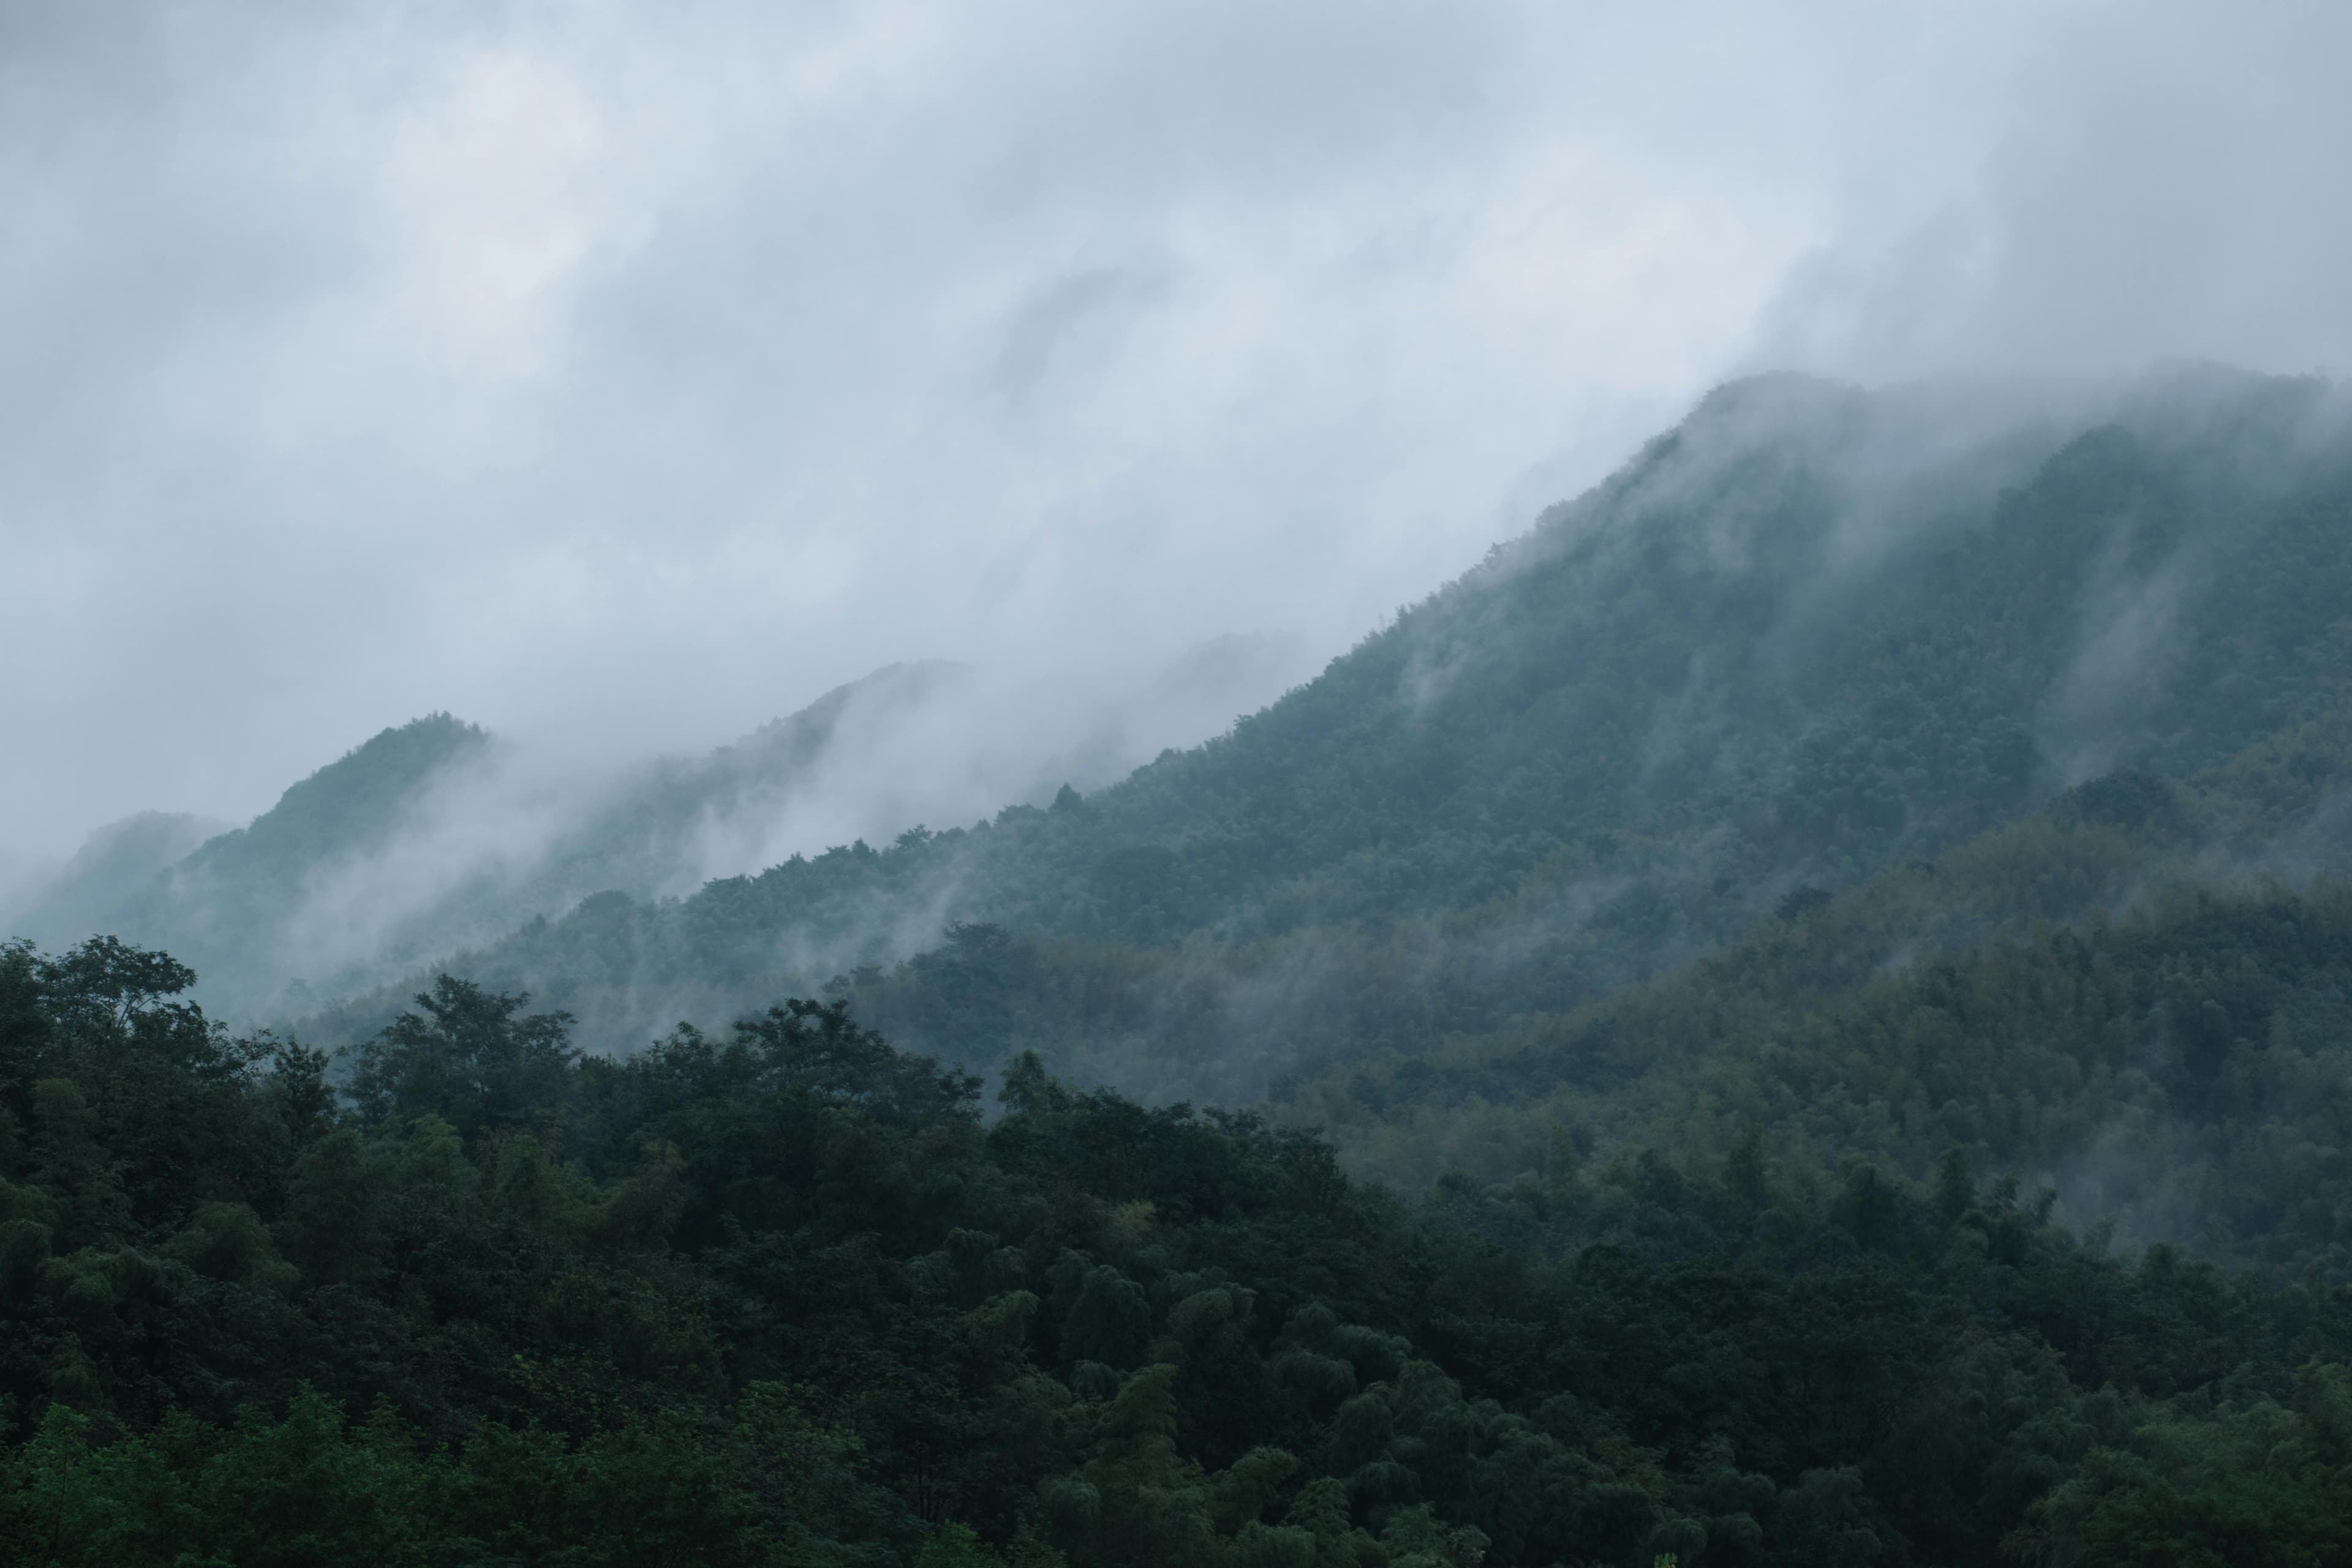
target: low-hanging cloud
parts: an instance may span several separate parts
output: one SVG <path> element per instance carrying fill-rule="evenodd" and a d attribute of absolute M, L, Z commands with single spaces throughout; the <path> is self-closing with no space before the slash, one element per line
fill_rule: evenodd
<path fill-rule="evenodd" d="M 2316 0 L 2244 7 L 2189 4 L 2054 8 L 2039 47 L 2020 57 L 1988 140 L 1955 177 L 1853 207 L 1838 238 L 1805 258 L 1763 319 L 1752 359 L 1900 377 L 1964 371 L 2105 373 L 2133 370 L 2153 357 L 2219 359 L 2275 373 L 2342 373 L 2352 361 L 2352 310 L 2337 280 L 2352 273 L 2352 213 L 2328 195 L 2352 174 L 2352 109 L 2341 90 L 2340 63 L 2352 50 L 2352 10 Z"/>
<path fill-rule="evenodd" d="M 384 724 L 442 708 L 585 761 L 705 748 L 892 660 L 967 660 L 1007 690 L 1086 677 L 1122 690 L 1221 634 L 1277 632 L 1328 656 L 1596 475 L 1715 379 L 1769 363 L 1875 377 L 1991 370 L 2100 370 L 2181 353 L 2294 371 L 2352 359 L 2352 224 L 2336 203 L 2352 124 L 2326 71 L 2352 41 L 2340 7 L 2003 4 L 1962 7 L 1326 4 L 843 4 L 830 5 L 11 7 L 0 12 L 0 189 L 13 236 L 0 264 L 0 844 L 57 855 L 96 824 L 148 806 L 247 817 L 287 783 Z"/>

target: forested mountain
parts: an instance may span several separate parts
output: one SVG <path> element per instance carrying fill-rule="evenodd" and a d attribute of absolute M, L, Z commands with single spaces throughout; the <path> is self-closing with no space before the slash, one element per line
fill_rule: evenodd
<path fill-rule="evenodd" d="M 606 896 L 467 955 L 467 969 L 562 1004 L 598 1048 L 629 1048 L 673 1022 L 910 958 L 959 921 L 996 926 L 1020 942 L 1086 946 L 1110 973 L 1169 976 L 1087 1039 L 1135 1046 L 1118 1079 L 1149 1091 L 1255 1096 L 1298 1064 L 1254 1053 L 1158 1050 L 1137 1017 L 1297 1018 L 1350 1005 L 1318 979 L 1369 942 L 1416 975 L 1475 971 L 1409 1024 L 1333 1040 L 1335 1050 L 1434 1045 L 1434 1034 L 1571 1009 L 1729 940 L 1802 889 L 1838 890 L 2000 827 L 2085 780 L 2121 770 L 2182 785 L 2340 711 L 2352 552 L 2352 425 L 2332 387 L 2190 367 L 2100 395 L 1917 388 L 1873 393 L 1780 376 L 1725 387 L 1616 476 L 1221 738 L 1151 763 L 1115 787 L 933 834 L 918 824 L 878 849 L 857 843 L 665 902 Z M 1015 1041 L 978 1023 L 921 1037 L 925 1048 L 984 1065 Z M 365 1031 L 398 1004 L 396 990 L 328 1026 Z M 2341 759 L 2324 748 L 2296 764 L 2333 775 Z"/>
<path fill-rule="evenodd" d="M 191 817 L 149 813 L 102 830 L 64 868 L 0 898 L 0 928 L 59 946 L 107 932 L 198 957 L 205 1002 L 233 1019 L 284 1017 L 402 974 L 464 945 L 495 941 L 531 918 L 562 913 L 600 891 L 648 900 L 690 893 L 712 877 L 774 864 L 793 846 L 898 824 L 949 802 L 959 811 L 1013 795 L 1050 796 L 1056 780 L 1075 774 L 1089 783 L 1124 773 L 1153 735 L 1197 735 L 1272 689 L 1294 653 L 1281 638 L 1214 638 L 1146 678 L 1044 685 L 938 661 L 891 665 L 828 692 L 803 709 L 703 755 L 589 764 L 495 738 L 443 714 L 384 731 L 289 791 L 279 805 L 238 833 Z M 1002 714 L 1030 712 L 1051 705 L 1054 722 L 1007 728 Z"/>
<path fill-rule="evenodd" d="M 235 1016 L 271 1016 L 382 980 L 464 942 L 494 938 L 532 916 L 563 911 L 589 894 L 613 889 L 646 898 L 694 889 L 711 864 L 740 864 L 850 721 L 874 727 L 937 697 L 958 675 L 952 666 L 892 666 L 700 758 L 657 759 L 609 777 L 565 780 L 525 775 L 481 729 L 440 713 L 386 731 L 289 789 L 276 805 L 244 828 L 225 832 L 194 817 L 148 813 L 103 830 L 8 921 L 10 930 L 60 945 L 100 931 L 170 949 L 201 965 L 206 1000 Z"/>
<path fill-rule="evenodd" d="M 110 940 L 0 950 L 0 1548 L 23 1561 L 1210 1564 L 1297 1568 L 2346 1563 L 2352 1527 L 2352 416 L 2330 386 L 2189 368 L 2112 392 L 1857 390 L 1777 377 L 1726 387 L 1614 477 L 1223 736 L 1102 788 L 674 890 L 713 824 L 749 825 L 837 739 L 851 691 L 702 762 L 651 768 L 474 881 L 444 874 L 375 928 L 441 953 L 536 900 L 539 918 L 302 1023 L 301 1038 L 233 1034 L 193 1005 L 180 960 Z M 446 716 L 380 736 L 253 824 L 154 872 L 170 824 L 140 826 L 108 861 L 162 910 L 186 888 L 262 932 L 417 854 L 496 748 Z M 914 668 L 877 679 L 953 696 L 955 677 Z"/>
<path fill-rule="evenodd" d="M 642 897 L 688 892 L 698 887 L 712 863 L 732 863 L 757 853 L 776 816 L 851 724 L 887 726 L 899 714 L 942 700 L 969 673 L 946 663 L 896 664 L 826 693 L 809 706 L 701 757 L 659 760 L 634 771 L 578 825 L 562 832 L 524 880 L 522 898 L 537 912 L 559 912 L 593 892 L 620 889 Z"/>
<path fill-rule="evenodd" d="M 151 814 L 101 831 L 27 907 L 10 915 L 12 931 L 59 944 L 102 931 L 172 948 L 213 974 L 213 994 L 235 1007 L 270 994 L 288 974 L 289 946 L 330 936 L 320 926 L 352 918 L 352 911 L 317 910 L 320 885 L 337 871 L 383 853 L 410 824 L 433 788 L 488 747 L 483 731 L 443 713 L 380 734 L 287 790 L 274 807 L 243 828 L 191 837 L 192 818 Z"/>

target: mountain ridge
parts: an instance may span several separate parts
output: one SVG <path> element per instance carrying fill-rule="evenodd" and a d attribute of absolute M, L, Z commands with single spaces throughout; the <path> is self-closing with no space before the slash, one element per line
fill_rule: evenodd
<path fill-rule="evenodd" d="M 913 955 L 958 921 L 992 922 L 1052 940 L 1121 943 L 1248 942 L 1318 927 L 1441 917 L 1553 890 L 1581 910 L 1558 1005 L 1570 1005 L 1724 940 L 1802 884 L 1836 888 L 1982 832 L 2095 773 L 2136 765 L 2178 780 L 2328 708 L 2336 616 L 2329 585 L 2352 593 L 2343 519 L 2352 483 L 2343 400 L 2327 384 L 2182 367 L 2089 403 L 2047 397 L 2019 411 L 1934 387 L 1876 393 L 1780 376 L 1724 387 L 1622 469 L 1221 737 L 1145 765 L 1113 787 L 871 848 L 856 845 L 710 884 L 677 903 L 605 900 L 467 955 L 482 973 L 575 1010 L 602 1048 L 627 1048 L 678 1017 Z"/>

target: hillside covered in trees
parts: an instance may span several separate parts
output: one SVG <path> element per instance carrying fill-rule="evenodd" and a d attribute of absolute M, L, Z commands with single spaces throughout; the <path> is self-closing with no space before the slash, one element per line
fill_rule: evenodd
<path fill-rule="evenodd" d="M 825 755 L 846 695 L 704 761 L 655 769 L 505 872 L 371 910 L 419 815 L 496 743 L 446 715 L 384 733 L 235 834 L 142 818 L 91 848 L 0 965 L 0 1267 L 7 1540 L 32 1561 L 265 1561 L 263 1542 L 410 1561 L 1405 1564 L 2344 1563 L 2352 1534 L 2352 405 L 2329 384 L 2180 367 L 2118 389 L 1855 389 L 1779 376 L 1724 387 L 1619 473 L 1222 736 L 1112 784 L 696 884 L 678 871 L 713 822 L 747 823 Z M 328 888 L 370 936 L 308 991 L 281 936 L 314 926 Z"/>
<path fill-rule="evenodd" d="M 950 666 L 887 668 L 702 757 L 655 759 L 609 778 L 578 781 L 517 776 L 516 760 L 481 729 L 442 712 L 383 731 L 286 790 L 274 806 L 240 829 L 153 811 L 105 828 L 7 917 L 10 931 L 55 944 L 101 931 L 167 948 L 200 968 L 207 999 L 228 1016 L 270 1018 L 378 982 L 468 942 L 494 940 L 533 916 L 562 912 L 597 891 L 622 890 L 646 899 L 695 889 L 719 839 L 732 835 L 754 840 L 847 731 L 888 724 L 893 714 L 936 698 L 958 675 Z"/>
<path fill-rule="evenodd" d="M 2329 974 L 2302 970 L 2250 992 L 2225 971 L 2258 952 L 2178 958 L 2167 936 L 2199 896 L 2257 901 L 2351 869 L 2352 708 L 2343 605 L 2352 602 L 2352 423 L 2335 388 L 2187 367 L 2096 396 L 1925 387 L 1871 393 L 1780 376 L 1726 387 L 1622 472 L 1224 736 L 1105 789 L 873 848 L 858 843 L 665 901 L 608 892 L 453 960 L 459 971 L 572 1012 L 591 1048 L 628 1051 L 683 1018 L 727 1016 L 788 994 L 833 995 L 909 1047 L 984 1075 L 1033 1049 L 1057 1072 L 1146 1099 L 1260 1106 L 1284 1123 L 1325 1128 L 1355 1170 L 1419 1190 L 1449 1168 L 1492 1185 L 1538 1171 L 1555 1143 L 1602 1161 L 1651 1145 L 1705 1154 L 1746 1124 L 1775 1129 L 1825 1169 L 1864 1150 L 1919 1179 L 1948 1142 L 2055 1186 L 2074 1222 L 2114 1216 L 2125 1241 L 2199 1237 L 2231 1257 L 2221 1189 L 2248 1179 L 2209 1130 L 2337 1113 L 2283 1069 L 2226 1102 L 2180 1080 L 2185 1023 L 2244 994 L 2214 1051 L 2305 1049 L 2326 1075 Z M 1957 963 L 1969 974 L 2059 928 L 2137 955 L 2093 1046 L 2080 1019 L 2031 1025 L 2053 1073 L 2025 1112 L 1998 1076 L 1894 1090 L 1883 1063 L 1818 1049 L 1801 1082 L 1758 1069 L 1793 1033 L 1831 1032 Z M 305 1022 L 315 1038 L 364 1039 L 404 1002 L 394 987 Z M 2352 1230 L 2312 1221 L 2305 1249 L 2352 1247 Z M 1944 1004 L 1919 1003 L 1937 1030 L 1976 1026 Z"/>
<path fill-rule="evenodd" d="M 2158 1246 L 2130 1259 L 2050 1223 L 2047 1200 L 1978 1176 L 1957 1149 L 1919 1185 L 1856 1162 L 1836 1184 L 1783 1169 L 1751 1138 L 1699 1167 L 1651 1156 L 1586 1176 L 1565 1165 L 1507 1200 L 1515 1224 L 1594 1237 L 1571 1251 L 1498 1237 L 1495 1197 L 1443 1182 L 1419 1205 L 1349 1181 L 1321 1141 L 1256 1119 L 1076 1090 L 1020 1058 L 985 1120 L 971 1077 L 897 1051 L 836 1005 L 788 1002 L 709 1034 L 687 1027 L 626 1061 L 579 1058 L 562 1017 L 446 976 L 358 1053 L 341 1098 L 319 1053 L 268 1037 L 233 1037 L 175 996 L 188 973 L 166 957 L 98 942 L 52 959 L 16 945 L 0 957 L 0 1547 L 16 1562 L 1283 1564 L 1717 1563 L 2336 1562 L 2352 1541 L 2352 1291 L 2316 1268 L 2278 1289 Z"/>
<path fill-rule="evenodd" d="M 1617 475 L 1214 742 L 1163 756 L 1115 787 L 1007 809 L 973 826 L 909 825 L 888 845 L 852 844 L 667 900 L 609 895 L 467 952 L 463 967 L 562 1004 L 598 1048 L 628 1048 L 675 1023 L 914 957 L 956 922 L 995 925 L 1019 938 L 1119 950 L 1150 965 L 1175 948 L 1207 953 L 1160 1011 L 1202 995 L 1241 1016 L 1268 989 L 1222 955 L 1264 949 L 1298 991 L 1332 947 L 1416 930 L 1427 968 L 1478 949 L 1485 1016 L 1570 1009 L 1737 937 L 1801 889 L 1843 889 L 2016 821 L 2084 780 L 2130 771 L 2180 786 L 2343 716 L 2344 605 L 2352 587 L 2352 416 L 2330 385 L 2184 369 L 2095 397 L 1919 388 L 1874 393 L 1780 376 L 1725 387 Z M 1138 1089 L 1231 1097 L 1265 1089 L 1239 1077 L 1135 1073 Z M 924 1047 L 978 1066 L 1002 1058 L 1002 1040 L 925 1037 Z M 363 1035 L 400 1004 L 397 986 L 328 1026 Z M 2341 758 L 2309 742 L 2294 765 L 2334 778 Z"/>

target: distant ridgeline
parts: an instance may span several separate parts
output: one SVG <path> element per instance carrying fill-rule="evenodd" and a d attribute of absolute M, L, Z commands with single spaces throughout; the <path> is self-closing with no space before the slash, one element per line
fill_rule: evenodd
<path fill-rule="evenodd" d="M 231 1015 L 248 1013 L 276 999 L 272 962 L 307 923 L 297 918 L 323 877 L 380 855 L 391 845 L 434 783 L 488 744 L 483 731 L 441 712 L 387 731 L 287 790 L 275 807 L 243 828 L 229 830 L 185 816 L 150 812 L 104 828 L 24 907 L 4 912 L 8 933 L 61 944 L 102 932 L 170 948 L 209 977 L 206 999 Z"/>
<path fill-rule="evenodd" d="M 701 759 L 662 759 L 635 768 L 586 798 L 568 798 L 546 782 L 501 774 L 492 738 L 443 712 L 383 732 L 288 790 L 272 810 L 234 832 L 185 816 L 150 812 L 103 830 L 22 909 L 1 912 L 6 931 L 58 945 L 104 931 L 182 954 L 201 974 L 204 1002 L 229 1017 L 286 1016 L 413 971 L 468 942 L 493 941 L 534 916 L 562 911 L 606 889 L 648 897 L 694 888 L 709 837 L 721 824 L 761 821 L 832 744 L 852 703 L 871 710 L 925 700 L 952 679 L 951 666 L 919 664 L 889 667 Z"/>

